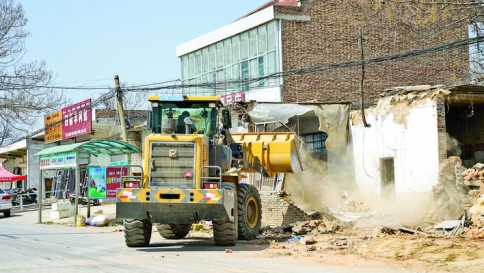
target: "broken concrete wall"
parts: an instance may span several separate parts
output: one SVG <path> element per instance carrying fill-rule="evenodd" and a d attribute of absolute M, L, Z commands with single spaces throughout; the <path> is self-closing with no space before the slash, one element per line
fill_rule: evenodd
<path fill-rule="evenodd" d="M 365 111 L 367 121 L 371 127 L 364 127 L 362 122 L 361 113 L 357 111 L 351 111 L 350 132 L 354 158 L 356 183 L 366 194 L 375 194 L 381 196 L 387 194 L 387 198 L 403 199 L 407 195 L 421 194 L 423 196 L 432 190 L 432 186 L 438 182 L 439 153 L 438 144 L 437 115 L 436 98 L 449 92 L 441 89 L 433 90 L 427 86 L 410 89 L 396 89 L 383 95 L 375 107 L 371 107 Z M 382 171 L 393 172 L 393 181 L 388 176 L 382 178 Z M 385 185 L 393 187 L 392 191 L 385 193 Z M 382 164 L 391 160 L 393 164 L 388 165 Z M 393 165 L 393 170 L 383 170 L 388 167 Z"/>

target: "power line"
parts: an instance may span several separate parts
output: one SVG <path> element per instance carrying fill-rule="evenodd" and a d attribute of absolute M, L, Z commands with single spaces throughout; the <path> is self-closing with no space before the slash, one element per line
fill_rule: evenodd
<path fill-rule="evenodd" d="M 141 92 L 163 90 L 175 90 L 187 88 L 211 89 L 204 92 L 213 92 L 213 90 L 225 90 L 229 87 L 236 85 L 245 85 L 263 81 L 267 81 L 271 79 L 275 79 L 292 75 L 311 73 L 322 71 L 354 67 L 365 65 L 371 65 L 385 62 L 431 54 L 443 52 L 447 50 L 476 44 L 484 42 L 484 36 L 470 38 L 441 45 L 435 47 L 386 56 L 374 58 L 366 60 L 358 60 L 339 63 L 334 63 L 292 70 L 284 72 L 279 72 L 264 76 L 258 77 L 237 79 L 221 82 L 210 82 L 195 84 L 187 84 L 179 83 L 181 80 L 172 80 L 163 82 L 148 84 L 133 86 L 129 88 L 123 88 L 123 91 L 130 92 Z M 110 91 L 102 95 L 91 104 L 91 109 L 97 106 L 106 100 L 113 98 L 115 96 L 114 87 Z M 9 145 L 22 139 L 30 138 L 50 127 L 44 127 L 28 134 L 27 136 L 18 138 L 12 141 Z M 100 88 L 74 87 L 46 86 L 41 87 L 48 88 L 71 89 L 75 90 L 80 89 L 107 89 L 106 87 Z M 204 93 L 203 91 L 198 93 Z"/>
<path fill-rule="evenodd" d="M 249 84 L 261 81 L 288 76 L 289 75 L 310 73 L 322 71 L 353 67 L 365 65 L 369 65 L 401 59 L 442 52 L 450 49 L 473 45 L 484 42 L 484 36 L 470 38 L 441 45 L 435 47 L 411 51 L 403 53 L 363 60 L 357 60 L 339 63 L 333 63 L 291 70 L 283 72 L 277 72 L 269 75 L 257 77 L 232 79 L 227 81 L 211 82 L 187 84 L 183 84 L 179 79 L 162 82 L 139 85 L 132 85 L 129 87 L 123 87 L 123 90 L 127 92 L 153 91 L 171 89 L 198 88 L 204 88 L 216 90 L 225 90 L 228 85 L 236 85 Z M 8 84 L 0 83 L 0 90 L 30 88 L 41 88 L 71 90 L 101 90 L 110 89 L 113 87 L 105 87 L 95 86 L 91 87 L 79 86 L 67 86 L 45 85 L 40 86 L 11 83 Z"/>
<path fill-rule="evenodd" d="M 357 60 L 339 63 L 333 63 L 298 69 L 291 70 L 283 72 L 279 72 L 264 76 L 229 80 L 226 81 L 186 84 L 181 83 L 177 84 L 149 87 L 124 88 L 123 90 L 130 92 L 143 91 L 172 90 L 190 88 L 196 88 L 216 90 L 224 90 L 231 86 L 238 85 L 244 85 L 255 83 L 261 81 L 266 81 L 271 79 L 275 79 L 291 75 L 311 73 L 330 70 L 371 65 L 397 60 L 431 54 L 444 52 L 444 51 L 465 46 L 468 46 L 484 42 L 484 36 L 479 36 L 481 37 L 470 38 L 449 43 L 430 48 L 423 49 L 397 54 L 369 59 L 367 60 Z"/>

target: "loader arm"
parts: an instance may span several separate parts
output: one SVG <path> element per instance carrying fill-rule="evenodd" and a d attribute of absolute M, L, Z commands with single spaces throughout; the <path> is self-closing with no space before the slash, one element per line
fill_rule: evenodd
<path fill-rule="evenodd" d="M 245 168 L 260 172 L 265 175 L 270 176 L 280 173 L 298 173 L 304 169 L 295 141 L 295 133 L 291 132 L 275 132 L 271 133 L 231 133 L 234 142 L 242 146 L 245 153 L 244 160 Z"/>

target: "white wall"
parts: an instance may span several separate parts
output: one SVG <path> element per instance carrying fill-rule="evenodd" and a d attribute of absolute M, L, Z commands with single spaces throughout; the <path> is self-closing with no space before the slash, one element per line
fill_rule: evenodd
<path fill-rule="evenodd" d="M 411 108 L 405 118 L 406 124 L 394 122 L 394 114 L 389 112 L 382 115 L 369 113 L 366 118 L 371 127 L 365 128 L 361 122 L 357 124 L 350 123 L 350 141 L 354 150 L 355 178 L 358 187 L 368 193 L 381 195 L 380 158 L 393 157 L 395 172 L 395 193 L 398 200 L 408 194 L 430 192 L 433 185 L 438 182 L 438 171 L 439 167 L 438 146 L 437 117 L 435 102 L 428 100 L 426 102 Z"/>

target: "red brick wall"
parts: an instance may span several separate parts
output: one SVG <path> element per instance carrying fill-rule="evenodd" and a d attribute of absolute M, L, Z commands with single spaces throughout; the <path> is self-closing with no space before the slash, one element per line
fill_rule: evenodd
<path fill-rule="evenodd" d="M 282 21 L 282 40 L 283 70 L 288 71 L 304 68 L 360 60 L 360 51 L 358 45 L 359 26 L 363 28 L 365 59 L 387 56 L 435 46 L 467 38 L 467 22 L 455 23 L 449 28 L 449 22 L 438 22 L 428 24 L 423 28 L 402 24 L 395 24 L 377 16 L 366 19 L 361 10 L 360 1 L 352 0 L 345 1 L 335 0 L 318 1 L 312 0 L 304 8 L 276 7 L 277 13 L 308 15 L 312 18 L 310 22 L 292 21 Z M 364 83 L 365 103 L 373 103 L 384 89 L 397 86 L 429 84 L 451 84 L 468 82 L 468 53 L 466 47 L 436 54 L 402 59 L 366 66 Z M 360 67 L 353 67 L 284 76 L 283 98 L 285 102 L 301 102 L 314 100 L 324 102 L 350 101 L 357 105 L 360 103 L 359 94 Z"/>

